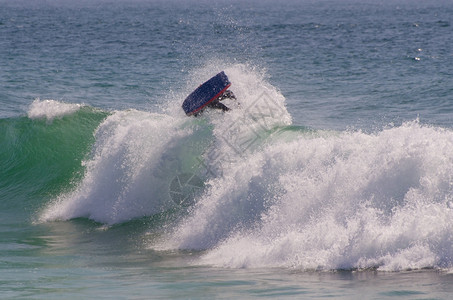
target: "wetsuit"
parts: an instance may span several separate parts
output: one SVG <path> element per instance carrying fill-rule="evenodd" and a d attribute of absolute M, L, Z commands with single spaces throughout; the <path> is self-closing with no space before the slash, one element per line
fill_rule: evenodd
<path fill-rule="evenodd" d="M 225 112 L 231 110 L 227 106 L 219 102 L 225 99 L 232 99 L 236 100 L 236 98 L 233 92 L 229 90 L 226 90 L 223 94 L 213 101 L 206 106 L 211 108 L 218 109 L 219 109 Z M 202 113 L 204 109 L 194 114 L 194 116 L 198 116 Z"/>
<path fill-rule="evenodd" d="M 219 102 L 225 99 L 232 99 L 236 100 L 236 98 L 233 92 L 229 90 L 226 90 L 223 94 L 209 104 L 208 107 L 214 108 L 216 109 L 220 109 L 223 111 L 228 111 L 230 110 L 228 107 L 221 103 Z"/>

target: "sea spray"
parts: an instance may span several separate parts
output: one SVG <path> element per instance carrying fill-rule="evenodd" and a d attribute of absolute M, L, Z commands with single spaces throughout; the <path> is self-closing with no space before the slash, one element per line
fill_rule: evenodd
<path fill-rule="evenodd" d="M 174 207 L 174 181 L 190 174 L 204 181 L 206 186 L 213 184 L 212 180 L 222 175 L 223 171 L 228 172 L 228 165 L 238 158 L 242 159 L 255 147 L 259 147 L 274 128 L 290 124 L 291 118 L 284 106 L 284 97 L 261 77 L 241 65 L 234 65 L 225 69 L 229 76 L 236 82 L 234 90 L 240 98 L 237 103 L 231 103 L 236 108 L 231 112 L 224 114 L 217 111 L 209 111 L 201 118 L 189 118 L 184 115 L 180 106 L 169 112 L 161 114 L 132 110 L 112 112 L 96 130 L 92 153 L 83 163 L 85 170 L 83 179 L 71 193 L 63 193 L 49 204 L 41 215 L 41 220 L 64 220 L 80 217 L 86 217 L 102 223 L 114 224 L 141 217 L 160 213 Z M 234 142 L 231 137 L 241 137 Z"/>

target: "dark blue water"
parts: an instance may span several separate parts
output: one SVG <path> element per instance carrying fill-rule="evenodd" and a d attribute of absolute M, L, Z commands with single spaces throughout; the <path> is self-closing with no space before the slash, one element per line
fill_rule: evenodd
<path fill-rule="evenodd" d="M 0 292 L 7 298 L 211 298 L 298 297 L 448 299 L 452 291 L 453 211 L 453 3 L 449 1 L 289 1 L 64 1 L 0 1 Z M 229 77 L 239 103 L 227 102 L 234 110 L 225 114 L 209 112 L 201 119 L 187 118 L 179 105 L 194 88 L 223 69 Z M 193 206 L 178 207 L 172 194 L 189 192 Z M 201 183 L 174 191 L 175 185 L 189 174 Z"/>

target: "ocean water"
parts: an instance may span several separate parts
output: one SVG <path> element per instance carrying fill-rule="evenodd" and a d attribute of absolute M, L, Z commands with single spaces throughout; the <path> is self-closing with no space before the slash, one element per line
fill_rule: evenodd
<path fill-rule="evenodd" d="M 206 1 L 102 0 L 86 1 L 0 0 L 0 290 L 2 298 L 27 299 L 293 298 L 378 299 L 450 299 L 453 288 L 453 2 L 397 0 Z M 200 118 L 186 117 L 180 105 L 194 88 L 223 69 L 228 76 L 238 100 L 225 100 L 231 112 L 206 111 Z"/>

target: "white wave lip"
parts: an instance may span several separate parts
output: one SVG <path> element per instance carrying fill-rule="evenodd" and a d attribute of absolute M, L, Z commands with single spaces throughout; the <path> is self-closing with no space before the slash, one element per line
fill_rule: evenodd
<path fill-rule="evenodd" d="M 51 122 L 56 118 L 60 118 L 64 116 L 72 114 L 78 111 L 82 107 L 85 105 L 81 104 L 74 104 L 61 102 L 54 100 L 43 100 L 37 99 L 33 101 L 28 110 L 27 115 L 30 119 L 45 119 L 49 122 Z"/>
<path fill-rule="evenodd" d="M 168 185 L 178 168 L 177 153 L 181 147 L 178 143 L 186 143 L 185 137 L 191 136 L 191 129 L 180 129 L 181 120 L 177 120 L 169 116 L 131 110 L 114 112 L 99 126 L 95 134 L 96 141 L 91 157 L 83 163 L 86 169 L 83 178 L 74 191 L 60 196 L 44 210 L 41 216 L 41 221 L 59 220 L 67 220 L 79 217 L 86 217 L 102 223 L 111 224 L 123 222 L 137 217 L 148 216 L 164 211 L 171 207 L 172 203 L 168 193 Z"/>
<path fill-rule="evenodd" d="M 425 268 L 451 268 L 453 253 L 453 131 L 425 126 L 412 122 L 399 127 L 387 129 L 375 134 L 367 134 L 360 132 L 346 132 L 334 134 L 306 133 L 290 142 L 275 142 L 230 166 L 224 176 L 214 180 L 192 214 L 177 226 L 174 233 L 164 244 L 167 248 L 195 249 L 210 249 L 197 263 L 233 268 L 280 267 L 311 270 L 352 269 L 376 268 L 385 271 L 394 271 Z"/>

